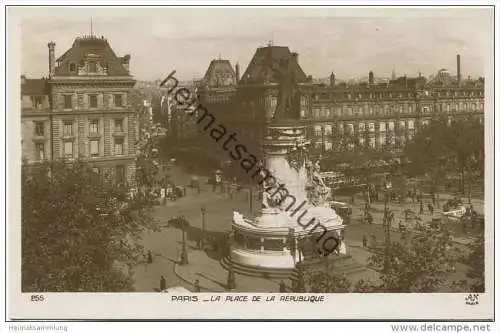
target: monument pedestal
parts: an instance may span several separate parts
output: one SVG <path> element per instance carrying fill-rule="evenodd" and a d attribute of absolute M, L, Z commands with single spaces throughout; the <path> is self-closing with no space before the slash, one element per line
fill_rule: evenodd
<path fill-rule="evenodd" d="M 268 128 L 268 134 L 262 144 L 265 155 L 265 166 L 260 171 L 263 188 L 263 207 L 257 218 L 246 218 L 238 212 L 234 212 L 232 227 L 233 237 L 231 244 L 231 256 L 223 261 L 223 265 L 230 259 L 236 272 L 241 274 L 270 277 L 289 276 L 295 268 L 296 264 L 310 254 L 321 252 L 336 255 L 346 250 L 341 235 L 344 225 L 342 219 L 325 203 L 318 204 L 317 196 L 312 195 L 305 189 L 315 187 L 310 184 L 319 173 L 313 175 L 310 161 L 308 161 L 306 149 L 308 143 L 305 139 L 305 127 L 295 124 L 271 124 Z M 314 194 L 319 195 L 326 192 L 324 185 L 319 178 L 317 186 L 323 186 Z M 337 243 L 342 245 L 337 248 Z"/>

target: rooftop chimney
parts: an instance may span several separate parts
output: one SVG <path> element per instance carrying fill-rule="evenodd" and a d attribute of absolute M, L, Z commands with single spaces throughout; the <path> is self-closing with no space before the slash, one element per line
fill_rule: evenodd
<path fill-rule="evenodd" d="M 293 61 L 298 64 L 298 53 L 294 52 L 292 52 L 291 55 Z"/>
<path fill-rule="evenodd" d="M 123 65 L 127 71 L 128 72 L 130 73 L 130 62 L 131 56 L 128 54 L 123 57 Z"/>
<path fill-rule="evenodd" d="M 335 74 L 332 72 L 330 76 L 330 86 L 333 87 L 335 86 Z"/>
<path fill-rule="evenodd" d="M 240 80 L 240 67 L 238 63 L 236 63 L 235 67 L 236 83 L 237 85 Z"/>
<path fill-rule="evenodd" d="M 374 75 L 372 71 L 370 71 L 369 74 L 369 84 L 374 84 Z"/>
<path fill-rule="evenodd" d="M 457 54 L 457 80 L 460 84 L 461 80 L 461 76 L 460 61 L 460 54 Z"/>
<path fill-rule="evenodd" d="M 49 53 L 49 78 L 51 78 L 54 76 L 55 72 L 55 43 L 51 41 L 51 42 L 48 43 Z"/>

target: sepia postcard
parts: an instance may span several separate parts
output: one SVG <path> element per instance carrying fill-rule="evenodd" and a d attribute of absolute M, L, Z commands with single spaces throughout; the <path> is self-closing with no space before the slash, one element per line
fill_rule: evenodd
<path fill-rule="evenodd" d="M 66 7 L 8 6 L 6 16 L 8 217 L 6 222 L 8 319 L 13 320 L 219 320 L 223 319 L 352 320 L 494 320 L 494 7 L 464 7 L 285 7 Z"/>

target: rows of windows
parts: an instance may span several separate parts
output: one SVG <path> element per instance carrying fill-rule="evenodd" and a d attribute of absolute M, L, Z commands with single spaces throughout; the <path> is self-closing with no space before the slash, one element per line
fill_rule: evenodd
<path fill-rule="evenodd" d="M 101 156 L 100 148 L 101 140 L 97 139 L 90 139 L 89 142 L 89 155 L 92 157 L 96 157 Z M 75 142 L 72 140 L 64 140 L 63 143 L 63 156 L 66 158 L 74 158 L 74 148 Z M 120 156 L 125 154 L 124 143 L 125 142 L 123 138 L 114 138 L 113 153 L 116 156 Z M 36 149 L 37 151 L 37 156 L 45 156 L 44 152 L 46 151 L 38 145 L 43 145 L 37 143 Z M 44 153 L 40 153 L 41 149 L 42 149 Z M 44 157 L 41 157 L 42 160 Z"/>
<path fill-rule="evenodd" d="M 396 147 L 403 147 L 407 141 L 412 139 L 414 135 L 410 134 L 406 136 L 388 136 L 385 134 L 380 134 L 379 136 L 366 138 L 360 136 L 357 140 L 358 144 L 363 147 L 378 148 L 382 148 L 388 145 Z M 343 146 L 328 140 L 314 140 L 314 147 L 317 149 L 323 149 L 326 151 L 334 150 L 335 146 L 337 150 L 341 150 L 346 148 L 350 150 L 355 149 L 355 144 L 352 142 L 348 143 L 345 147 Z"/>
<path fill-rule="evenodd" d="M 64 107 L 64 109 L 72 109 L 75 107 L 73 97 L 75 96 L 71 94 L 65 94 L 67 95 L 63 95 L 64 103 L 63 101 Z M 124 94 L 113 94 L 113 106 L 119 108 L 124 107 Z M 89 104 L 89 108 L 99 108 L 100 106 L 98 100 L 98 95 L 96 94 L 89 94 L 88 97 Z"/>
<path fill-rule="evenodd" d="M 314 132 L 316 136 L 328 135 L 332 135 L 334 131 L 334 126 L 330 124 L 324 125 L 314 125 Z M 370 122 L 366 123 L 364 122 L 358 122 L 358 132 L 365 132 L 374 133 L 376 130 L 376 122 Z M 342 134 L 344 133 L 353 134 L 355 131 L 355 123 L 339 123 L 337 127 L 337 131 Z M 396 122 L 392 121 L 386 122 L 378 122 L 378 126 L 379 132 L 384 132 L 389 131 L 391 132 L 395 130 Z M 415 121 L 413 120 L 406 121 L 399 121 L 398 125 L 400 130 L 411 130 L 415 129 Z"/>
<path fill-rule="evenodd" d="M 74 137 L 74 122 L 71 120 L 64 120 L 63 123 L 63 137 Z M 98 119 L 90 119 L 89 122 L 89 135 L 98 135 L 100 132 L 100 123 Z M 35 136 L 44 136 L 45 130 L 45 123 L 41 121 L 35 121 Z M 114 119 L 114 132 L 123 133 L 124 131 L 123 119 Z"/>
<path fill-rule="evenodd" d="M 336 100 L 371 99 L 394 98 L 411 98 L 414 96 L 412 92 L 384 91 L 370 92 L 353 92 L 335 93 L 331 94 L 326 92 L 322 93 L 317 93 L 313 94 L 313 99 L 317 101 L 320 100 L 328 100 L 332 99 Z M 483 97 L 483 91 L 464 90 L 458 91 L 449 91 L 443 91 L 433 92 L 425 91 L 422 93 L 426 96 L 430 95 L 440 97 Z"/>
<path fill-rule="evenodd" d="M 100 123 L 98 119 L 92 119 L 88 121 L 89 135 L 89 155 L 92 157 L 96 157 L 101 155 L 100 150 L 101 138 L 96 138 L 100 133 Z M 63 156 L 69 158 L 74 158 L 74 145 L 73 140 L 75 124 L 70 120 L 65 120 L 63 123 L 63 137 L 65 140 L 63 146 Z M 124 155 L 125 151 L 124 146 L 124 138 L 118 138 L 114 138 L 114 155 Z M 124 130 L 123 123 L 123 119 L 114 119 L 114 133 L 122 134 Z"/>
<path fill-rule="evenodd" d="M 387 104 L 385 105 L 336 106 L 332 107 L 325 106 L 321 107 L 316 107 L 312 109 L 312 116 L 315 118 L 350 117 L 354 116 L 358 117 L 367 116 L 386 116 L 391 115 L 398 111 L 401 114 L 411 114 L 418 109 L 415 104 L 407 104 L 391 105 Z M 437 111 L 443 112 L 462 111 L 467 111 L 484 110 L 484 102 L 460 102 L 456 103 L 436 103 Z M 434 104 L 425 104 L 421 106 L 422 113 L 430 113 L 434 111 Z"/>

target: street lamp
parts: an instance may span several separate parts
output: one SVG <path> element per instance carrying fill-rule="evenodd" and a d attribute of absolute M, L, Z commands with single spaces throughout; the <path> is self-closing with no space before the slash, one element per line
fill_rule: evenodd
<path fill-rule="evenodd" d="M 298 275 L 297 288 L 297 292 L 300 293 L 304 293 L 306 292 L 305 288 L 304 273 L 303 269 L 302 264 L 299 264 L 297 268 L 298 268 Z"/>
<path fill-rule="evenodd" d="M 186 246 L 185 231 L 189 225 L 190 224 L 186 221 L 184 217 L 180 217 L 181 221 L 182 239 L 182 249 L 181 256 L 180 265 L 186 265 L 189 263 L 187 250 Z"/>
<path fill-rule="evenodd" d="M 389 267 L 389 254 L 391 242 L 391 223 L 392 221 L 391 212 L 387 205 L 387 195 L 386 197 L 384 211 L 384 218 L 383 222 L 385 234 L 385 254 L 384 267 L 384 271 L 388 271 Z"/>
<path fill-rule="evenodd" d="M 201 207 L 202 221 L 202 232 L 201 247 L 203 248 L 205 244 L 206 239 L 206 235 L 205 220 L 206 209 L 205 207 Z"/>
<path fill-rule="evenodd" d="M 249 209 L 251 213 L 253 209 L 253 187 L 254 186 L 250 185 L 249 190 Z"/>
<path fill-rule="evenodd" d="M 233 231 L 229 231 L 227 234 L 227 245 L 229 250 L 228 259 L 228 269 L 227 286 L 227 290 L 231 291 L 236 289 L 236 284 L 234 271 L 233 266 L 231 249 L 233 241 Z"/>

